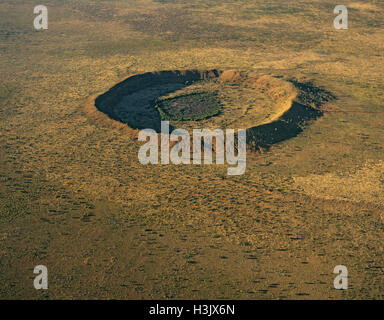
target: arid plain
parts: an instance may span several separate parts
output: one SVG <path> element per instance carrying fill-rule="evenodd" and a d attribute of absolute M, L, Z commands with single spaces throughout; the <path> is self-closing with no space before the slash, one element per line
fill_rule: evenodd
<path fill-rule="evenodd" d="M 317 1 L 265 0 L 253 1 L 196 0 L 126 0 L 93 1 L 79 0 L 45 0 L 49 13 L 49 30 L 35 31 L 33 25 L 35 0 L 0 0 L 0 299 L 348 299 L 382 299 L 384 290 L 384 145 L 384 5 L 379 1 L 343 1 L 349 10 L 349 30 L 336 30 L 333 25 L 335 1 Z M 128 76 L 157 70 L 214 69 L 237 70 L 313 84 L 332 93 L 337 98 L 321 107 L 323 116 L 313 121 L 296 137 L 247 155 L 247 169 L 243 176 L 227 176 L 227 165 L 141 165 L 138 160 L 139 142 L 123 130 L 91 117 L 83 110 L 86 100 L 107 90 Z M 34 290 L 33 267 L 44 264 L 49 269 L 49 290 Z M 345 264 L 349 272 L 348 290 L 335 290 L 333 268 Z"/>

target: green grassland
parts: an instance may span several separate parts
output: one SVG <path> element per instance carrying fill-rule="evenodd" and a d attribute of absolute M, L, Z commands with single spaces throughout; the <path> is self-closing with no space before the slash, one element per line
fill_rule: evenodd
<path fill-rule="evenodd" d="M 156 0 L 44 0 L 49 12 L 49 30 L 33 30 L 35 0 L 1 0 L 0 5 L 0 225 L 0 298 L 7 299 L 128 299 L 175 298 L 258 299 L 382 299 L 384 290 L 383 266 L 384 196 L 384 102 L 384 4 L 380 1 L 344 1 L 349 10 L 349 30 L 334 30 L 334 1 L 248 0 Z M 216 69 L 240 70 L 314 85 L 330 92 L 337 98 L 321 107 L 324 114 L 296 137 L 273 146 L 267 151 L 248 154 L 245 175 L 228 177 L 225 165 L 196 166 L 174 165 L 142 166 L 137 157 L 140 144 L 122 131 L 89 120 L 82 107 L 87 97 L 104 92 L 129 75 L 153 71 L 180 69 Z M 49 290 L 33 289 L 33 268 L 41 263 L 49 269 Z M 340 264 L 347 266 L 349 273 L 349 290 L 335 290 L 333 268 Z"/>

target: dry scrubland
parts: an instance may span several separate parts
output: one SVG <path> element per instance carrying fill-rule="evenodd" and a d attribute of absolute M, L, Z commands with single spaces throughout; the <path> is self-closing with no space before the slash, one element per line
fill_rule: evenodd
<path fill-rule="evenodd" d="M 257 298 L 265 299 L 326 298 L 384 298 L 383 253 L 384 209 L 383 166 L 384 116 L 383 110 L 384 34 L 384 5 L 378 1 L 343 1 L 350 9 L 350 30 L 341 32 L 333 29 L 333 1 L 221 1 L 162 1 L 136 0 L 121 1 L 44 0 L 49 9 L 49 31 L 35 32 L 32 26 L 34 1 L 4 1 L 0 3 L 0 283 L 0 297 L 41 299 L 66 298 Z M 139 144 L 123 131 L 90 120 L 81 107 L 87 97 L 107 90 L 127 75 L 151 71 L 204 68 L 233 69 L 311 82 L 332 92 L 338 99 L 324 106 L 323 110 L 341 110 L 346 112 L 327 112 L 297 137 L 275 145 L 268 151 L 248 156 L 245 176 L 227 177 L 225 166 L 141 166 L 136 158 Z M 341 292 L 333 289 L 333 268 L 339 264 L 347 265 L 350 274 L 349 289 Z M 33 266 L 44 263 L 49 269 L 49 291 L 33 290 Z"/>

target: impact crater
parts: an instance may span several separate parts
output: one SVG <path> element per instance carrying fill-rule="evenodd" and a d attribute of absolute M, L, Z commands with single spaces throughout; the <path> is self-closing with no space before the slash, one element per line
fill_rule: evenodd
<path fill-rule="evenodd" d="M 321 105 L 335 98 L 330 92 L 314 86 L 310 83 L 303 83 L 293 80 L 286 80 L 276 77 L 232 70 L 178 70 L 151 72 L 131 76 L 117 84 L 106 92 L 95 97 L 91 97 L 86 104 L 86 112 L 95 120 L 110 124 L 134 134 L 143 129 L 152 129 L 160 133 L 161 121 L 169 120 L 171 128 L 196 129 L 247 129 L 247 144 L 252 149 L 267 148 L 273 144 L 293 137 L 302 132 L 304 125 L 322 115 Z"/>

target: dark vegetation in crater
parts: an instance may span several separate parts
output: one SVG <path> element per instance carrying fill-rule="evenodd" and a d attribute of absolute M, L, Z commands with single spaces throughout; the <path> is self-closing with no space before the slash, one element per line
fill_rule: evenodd
<path fill-rule="evenodd" d="M 156 107 L 160 114 L 162 120 L 185 121 L 196 121 L 203 120 L 216 115 L 220 114 L 221 105 L 217 97 L 217 94 L 213 92 L 196 92 L 189 94 L 183 95 L 166 99 L 158 99 L 156 102 Z"/>

